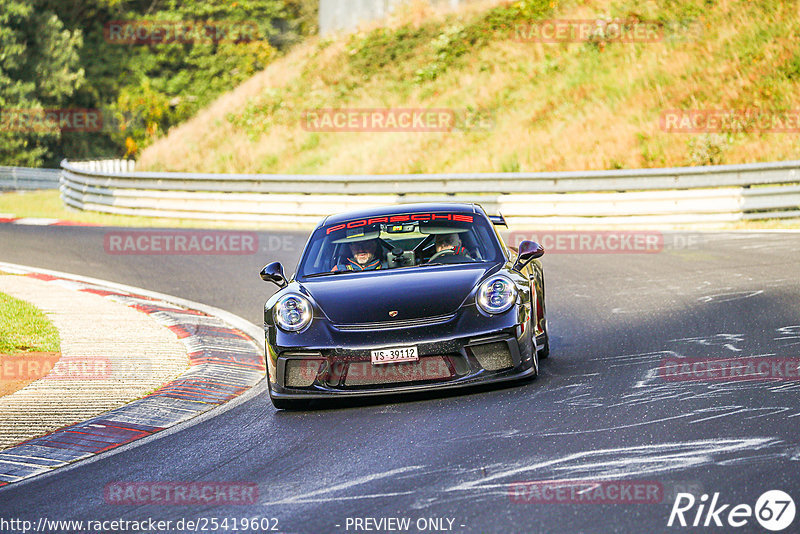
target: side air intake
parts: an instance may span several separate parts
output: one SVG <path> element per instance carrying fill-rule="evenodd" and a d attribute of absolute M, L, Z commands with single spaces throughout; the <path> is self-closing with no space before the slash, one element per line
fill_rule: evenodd
<path fill-rule="evenodd" d="M 513 367 L 512 355 L 509 349 L 508 343 L 504 341 L 495 342 L 472 346 L 470 348 L 473 354 L 483 368 L 489 371 L 494 371 Z"/>

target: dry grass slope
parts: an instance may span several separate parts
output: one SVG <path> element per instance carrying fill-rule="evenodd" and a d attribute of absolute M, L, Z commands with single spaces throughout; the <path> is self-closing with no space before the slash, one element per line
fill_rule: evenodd
<path fill-rule="evenodd" d="M 800 159 L 800 134 L 728 131 L 716 134 L 672 133 L 661 130 L 659 119 L 665 109 L 799 109 L 796 99 L 800 85 L 800 3 L 776 0 L 580 1 L 521 0 L 514 3 L 488 2 L 457 13 L 431 13 L 418 4 L 396 17 L 389 28 L 368 29 L 352 36 L 306 42 L 169 134 L 142 154 L 139 169 L 204 172 L 365 174 L 380 173 L 536 171 L 655 167 Z M 322 108 L 393 108 L 464 108 L 494 118 L 491 129 L 442 133 L 315 133 L 302 129 L 303 110 Z M 658 24 L 664 37 L 657 42 L 622 43 L 600 41 L 550 44 L 514 41 L 512 27 L 537 19 L 593 19 L 598 17 L 621 18 Z"/>

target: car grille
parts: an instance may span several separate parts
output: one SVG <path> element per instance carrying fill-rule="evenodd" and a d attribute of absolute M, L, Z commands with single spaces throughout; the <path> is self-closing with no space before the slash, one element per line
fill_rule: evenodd
<path fill-rule="evenodd" d="M 374 365 L 369 362 L 354 362 L 349 364 L 344 382 L 344 386 L 359 386 L 409 382 L 420 382 L 447 379 L 453 377 L 453 372 L 446 356 L 426 356 L 415 362 L 404 362 L 392 364 Z"/>
<path fill-rule="evenodd" d="M 445 323 L 453 319 L 455 314 L 444 315 L 420 318 L 366 323 L 342 324 L 335 324 L 334 327 L 339 330 L 350 331 L 365 331 L 404 328 L 418 326 L 422 326 L 435 325 Z"/>
<path fill-rule="evenodd" d="M 470 349 L 480 365 L 486 370 L 493 371 L 513 367 L 513 360 L 507 341 L 495 342 L 471 346 Z"/>

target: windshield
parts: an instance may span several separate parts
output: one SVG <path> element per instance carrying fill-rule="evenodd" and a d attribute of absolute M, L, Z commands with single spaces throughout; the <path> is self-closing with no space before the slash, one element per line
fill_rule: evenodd
<path fill-rule="evenodd" d="M 359 219 L 324 226 L 316 230 L 309 242 L 298 269 L 299 277 L 377 270 L 423 267 L 445 264 L 495 262 L 503 258 L 497 239 L 490 224 L 485 218 L 471 214 L 441 212 L 405 214 L 401 213 L 378 217 Z"/>

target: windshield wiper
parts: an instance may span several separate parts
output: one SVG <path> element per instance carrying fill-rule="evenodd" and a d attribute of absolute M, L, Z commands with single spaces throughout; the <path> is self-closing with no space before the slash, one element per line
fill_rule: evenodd
<path fill-rule="evenodd" d="M 348 272 L 354 272 L 352 271 L 340 270 L 342 271 L 334 271 L 315 273 L 306 275 L 305 274 L 303 278 L 311 278 L 335 275 Z"/>

